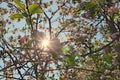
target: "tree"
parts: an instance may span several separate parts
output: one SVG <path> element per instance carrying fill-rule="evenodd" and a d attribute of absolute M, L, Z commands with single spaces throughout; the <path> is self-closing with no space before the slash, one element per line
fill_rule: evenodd
<path fill-rule="evenodd" d="M 48 1 L 42 0 L 2 0 L 0 3 L 1 8 L 0 9 L 1 13 L 0 30 L 0 62 L 1 60 L 0 68 L 0 79 L 18 79 L 22 80 L 26 79 L 31 80 L 35 79 L 36 80 L 53 80 L 55 79 L 60 80 L 64 79 L 65 80 L 120 80 L 120 12 L 119 7 L 120 9 L 120 4 L 119 0 L 89 0 L 85 1 L 79 0 L 52 0 Z"/>

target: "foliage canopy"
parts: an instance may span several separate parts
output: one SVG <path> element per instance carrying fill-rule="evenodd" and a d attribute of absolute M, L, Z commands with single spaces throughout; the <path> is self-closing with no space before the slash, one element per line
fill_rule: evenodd
<path fill-rule="evenodd" d="M 17 79 L 24 80 L 24 79 L 31 80 L 63 80 L 61 79 L 68 80 L 119 80 L 120 78 L 120 0 L 47 0 L 49 1 L 43 0 L 2 0 L 0 3 L 0 15 L 1 13 L 0 22 L 0 75 L 0 79 L 14 79 L 19 80 Z"/>

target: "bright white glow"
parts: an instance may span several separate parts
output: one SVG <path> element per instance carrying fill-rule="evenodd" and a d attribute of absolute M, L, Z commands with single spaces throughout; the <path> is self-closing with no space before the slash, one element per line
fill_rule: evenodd
<path fill-rule="evenodd" d="M 46 39 L 42 41 L 42 44 L 43 48 L 47 48 L 49 45 L 49 40 Z"/>

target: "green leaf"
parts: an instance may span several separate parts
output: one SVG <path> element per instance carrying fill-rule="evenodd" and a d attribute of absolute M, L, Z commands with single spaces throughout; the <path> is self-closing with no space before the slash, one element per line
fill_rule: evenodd
<path fill-rule="evenodd" d="M 33 17 L 32 20 L 33 21 L 37 19 L 36 17 Z"/>
<path fill-rule="evenodd" d="M 27 13 L 25 12 L 21 14 L 25 17 L 28 17 Z"/>
<path fill-rule="evenodd" d="M 36 13 L 42 13 L 42 11 L 43 10 L 39 9 L 34 12 Z"/>
<path fill-rule="evenodd" d="M 40 9 L 38 4 L 33 4 L 29 6 L 29 10 L 30 14 L 38 13 L 42 13 L 42 10 Z"/>
<path fill-rule="evenodd" d="M 74 51 L 73 53 L 69 54 L 71 55 L 67 57 L 66 60 L 68 66 L 70 67 L 75 65 L 75 59 L 74 61 L 75 55 Z"/>
<path fill-rule="evenodd" d="M 28 26 L 30 25 L 30 21 L 27 17 L 26 19 L 26 22 Z"/>
<path fill-rule="evenodd" d="M 66 60 L 68 66 L 71 67 L 75 65 L 74 58 L 73 60 L 69 57 L 67 57 Z"/>
<path fill-rule="evenodd" d="M 103 56 L 104 60 L 105 61 L 110 64 L 112 63 L 113 53 L 111 53 L 113 52 L 109 53 Z"/>
<path fill-rule="evenodd" d="M 95 5 L 94 2 L 88 2 L 85 4 L 85 8 L 86 10 L 90 9 L 90 10 L 94 8 Z"/>
<path fill-rule="evenodd" d="M 63 52 L 68 53 L 70 49 L 69 48 L 68 46 L 63 46 L 62 49 Z"/>
<path fill-rule="evenodd" d="M 20 18 L 18 19 L 23 18 L 23 15 L 21 14 L 11 14 L 9 17 L 12 19 L 16 18 Z"/>
<path fill-rule="evenodd" d="M 20 2 L 20 0 L 14 0 L 15 3 L 18 7 L 19 8 L 24 11 L 25 11 L 25 5 Z"/>

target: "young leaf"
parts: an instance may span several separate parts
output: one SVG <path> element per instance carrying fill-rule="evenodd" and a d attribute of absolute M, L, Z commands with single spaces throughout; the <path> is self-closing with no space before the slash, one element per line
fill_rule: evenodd
<path fill-rule="evenodd" d="M 109 53 L 103 56 L 104 59 L 103 60 L 107 62 L 109 64 L 113 63 L 112 62 L 113 55 L 112 52 Z"/>
<path fill-rule="evenodd" d="M 42 10 L 40 9 L 38 4 L 33 4 L 29 6 L 29 10 L 30 14 L 38 13 L 42 13 Z"/>
<path fill-rule="evenodd" d="M 28 26 L 30 25 L 30 21 L 27 17 L 26 19 L 26 22 Z"/>
<path fill-rule="evenodd" d="M 34 12 L 37 13 L 42 13 L 42 10 L 40 9 L 38 9 Z"/>
<path fill-rule="evenodd" d="M 70 54 L 71 55 L 66 57 L 66 61 L 69 67 L 76 65 L 75 64 L 75 53 L 74 52 Z"/>
<path fill-rule="evenodd" d="M 63 52 L 68 53 L 70 49 L 69 48 L 68 46 L 63 46 L 62 49 Z"/>
<path fill-rule="evenodd" d="M 25 17 L 28 17 L 27 13 L 25 12 L 21 14 Z"/>
<path fill-rule="evenodd" d="M 85 4 L 85 8 L 86 10 L 91 9 L 95 6 L 94 2 L 88 2 Z"/>
<path fill-rule="evenodd" d="M 19 18 L 23 18 L 23 15 L 21 14 L 11 14 L 9 17 L 12 19 L 16 18 L 21 19 Z"/>
<path fill-rule="evenodd" d="M 18 7 L 19 8 L 24 11 L 25 11 L 25 5 L 20 2 L 20 0 L 14 0 L 15 3 Z"/>
<path fill-rule="evenodd" d="M 66 60 L 68 66 L 71 67 L 75 65 L 75 62 L 73 58 L 69 57 L 67 57 Z"/>

